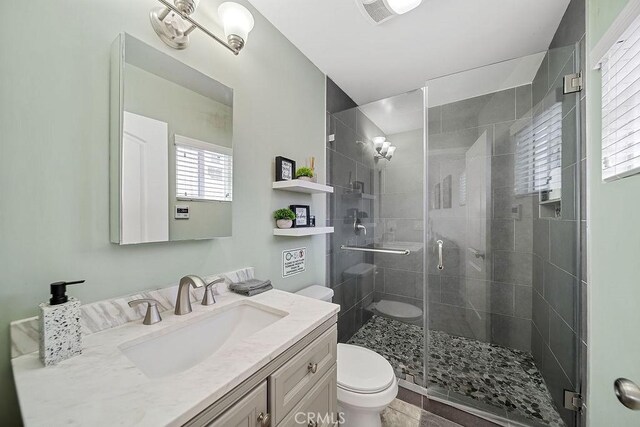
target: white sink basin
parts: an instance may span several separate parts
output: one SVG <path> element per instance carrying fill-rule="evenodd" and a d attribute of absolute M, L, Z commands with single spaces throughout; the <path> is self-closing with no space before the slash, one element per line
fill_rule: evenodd
<path fill-rule="evenodd" d="M 238 304 L 219 309 L 216 313 L 188 320 L 184 322 L 120 345 L 119 349 L 146 375 L 151 378 L 157 378 L 172 375 L 193 367 L 224 349 L 228 348 L 272 324 L 287 315 L 287 313 L 262 306 L 258 304 L 244 301 Z"/>

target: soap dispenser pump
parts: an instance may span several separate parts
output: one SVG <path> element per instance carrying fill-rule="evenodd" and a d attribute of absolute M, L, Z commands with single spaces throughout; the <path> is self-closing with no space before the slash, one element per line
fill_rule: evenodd
<path fill-rule="evenodd" d="M 39 324 L 40 328 L 40 342 L 39 351 L 40 359 L 45 366 L 51 366 L 82 352 L 82 342 L 80 320 L 81 315 L 80 308 L 80 301 L 66 295 L 66 286 L 76 284 L 84 283 L 84 280 L 68 282 L 55 282 L 50 284 L 51 297 L 48 303 L 39 304 L 40 310 Z"/>

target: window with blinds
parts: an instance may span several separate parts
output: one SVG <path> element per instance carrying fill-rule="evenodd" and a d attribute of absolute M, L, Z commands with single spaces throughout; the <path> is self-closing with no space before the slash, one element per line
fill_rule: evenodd
<path fill-rule="evenodd" d="M 179 135 L 175 135 L 176 157 L 176 198 L 182 199 L 232 202 L 232 176 L 233 162 L 232 149 L 208 143 Z"/>
<path fill-rule="evenodd" d="M 515 139 L 515 194 L 520 195 L 529 195 L 544 191 L 561 189 L 562 143 L 562 104 L 557 102 L 543 112 L 533 118 L 523 126 L 511 130 L 512 135 Z"/>
<path fill-rule="evenodd" d="M 625 32 L 620 40 L 612 46 L 603 58 L 601 63 L 602 77 L 602 177 L 604 181 L 609 181 L 635 174 L 640 172 L 640 20 L 636 19 L 633 23 Z"/>

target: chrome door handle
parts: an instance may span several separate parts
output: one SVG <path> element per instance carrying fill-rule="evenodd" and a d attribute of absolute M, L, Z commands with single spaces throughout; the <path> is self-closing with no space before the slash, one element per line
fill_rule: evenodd
<path fill-rule="evenodd" d="M 441 240 L 437 240 L 438 248 L 438 264 L 437 266 L 438 270 L 442 270 L 444 269 L 443 260 L 443 241 Z"/>
<path fill-rule="evenodd" d="M 640 410 L 640 387 L 632 381 L 628 379 L 624 378 L 618 378 L 614 383 L 614 389 L 616 396 L 621 403 L 626 407 L 632 410 Z"/>

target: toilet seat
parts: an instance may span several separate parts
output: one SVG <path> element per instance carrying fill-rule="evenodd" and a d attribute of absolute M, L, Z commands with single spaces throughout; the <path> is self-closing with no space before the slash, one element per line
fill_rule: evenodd
<path fill-rule="evenodd" d="M 368 349 L 358 346 L 346 344 L 338 344 L 337 353 L 337 379 L 338 387 L 343 390 L 358 394 L 375 394 L 386 390 L 393 386 L 396 381 L 395 374 L 391 365 L 384 357 Z"/>

